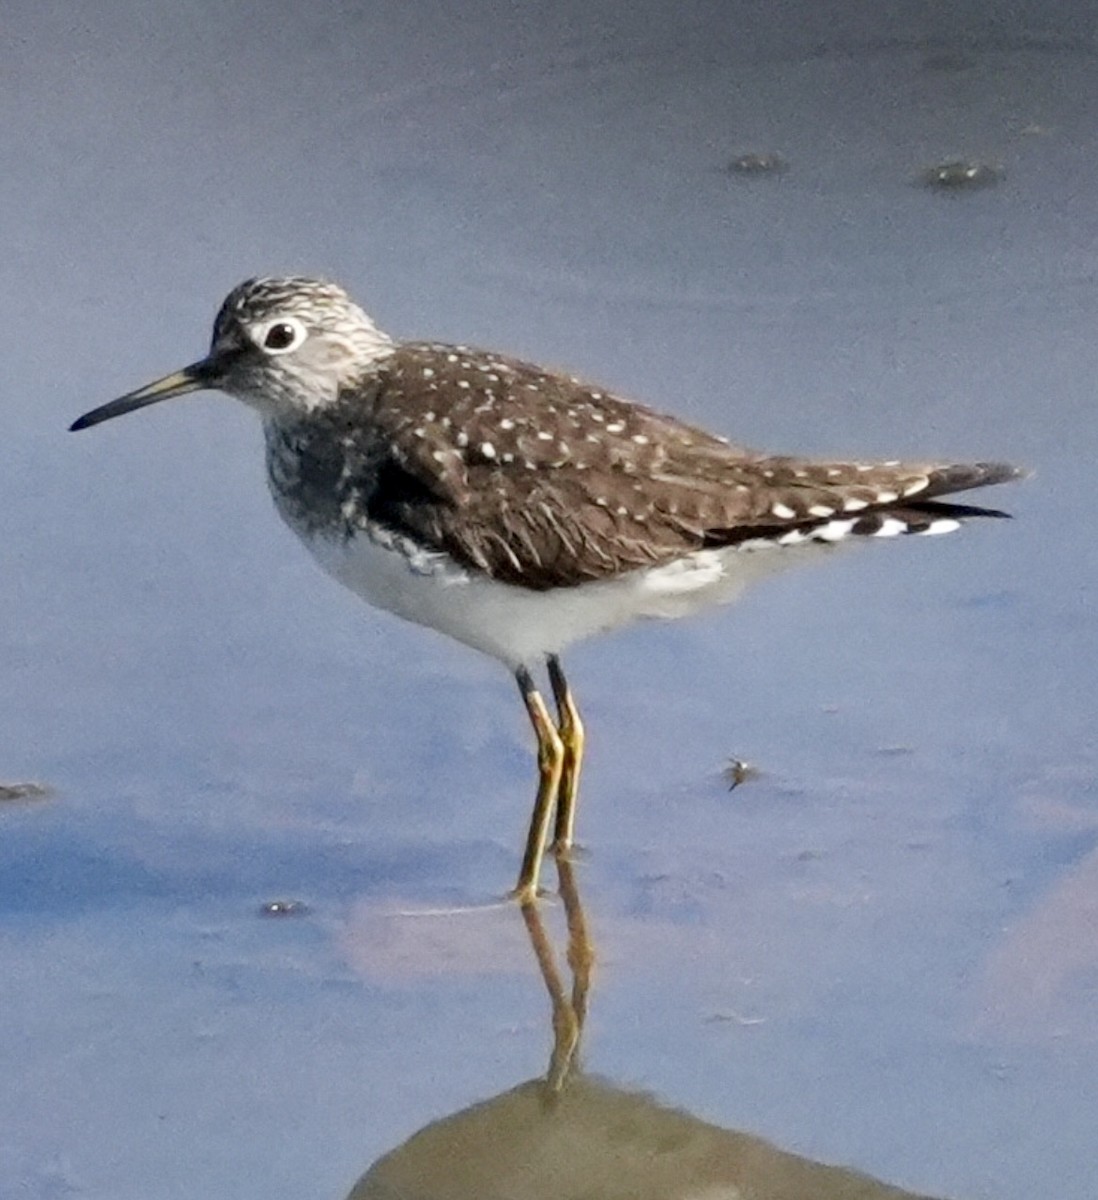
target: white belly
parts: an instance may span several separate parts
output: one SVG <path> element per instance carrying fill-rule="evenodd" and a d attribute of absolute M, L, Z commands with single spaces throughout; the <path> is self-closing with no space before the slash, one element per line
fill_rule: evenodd
<path fill-rule="evenodd" d="M 348 542 L 317 536 L 302 537 L 315 559 L 332 576 L 369 603 L 412 622 L 432 628 L 510 665 L 531 664 L 580 640 L 642 618 L 682 617 L 714 604 L 732 600 L 753 580 L 814 556 L 801 547 L 795 553 L 770 543 L 740 549 L 701 550 L 662 567 L 633 571 L 613 579 L 539 592 L 470 574 L 446 556 L 419 551 L 410 555 L 400 550 L 386 533 L 372 536 L 364 532 Z M 818 544 L 811 548 L 825 552 L 830 548 Z"/>

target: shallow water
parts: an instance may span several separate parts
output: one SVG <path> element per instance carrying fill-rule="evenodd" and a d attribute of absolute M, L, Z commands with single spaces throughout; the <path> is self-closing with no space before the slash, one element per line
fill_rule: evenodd
<path fill-rule="evenodd" d="M 750 1181 L 766 1197 L 889 1195 L 811 1165 L 838 1163 L 919 1195 L 1092 1200 L 1098 1099 L 1098 771 L 1094 698 L 1096 557 L 1088 517 L 1097 439 L 1093 199 L 1098 181 L 1098 30 L 1083 7 L 1032 5 L 993 27 L 962 7 L 932 22 L 866 7 L 635 6 L 561 5 L 532 17 L 487 1 L 455 9 L 423 2 L 363 11 L 116 5 L 89 26 L 62 3 L 15 6 L 5 92 L 7 287 L 3 290 L 8 454 L 0 522 L 3 663 L 0 783 L 41 782 L 54 793 L 0 803 L 0 1196 L 341 1197 L 385 1154 L 355 1196 L 416 1182 L 422 1196 L 544 1194 L 544 1177 L 506 1175 L 507 1164 L 546 1162 L 555 1196 L 638 1186 L 600 1132 L 630 1127 L 638 1154 L 656 1137 L 684 1195 Z M 644 627 L 576 649 L 566 660 L 590 727 L 576 879 L 594 953 L 588 1017 L 567 1102 L 542 1103 L 552 1041 L 549 999 L 519 910 L 491 905 L 513 881 L 534 771 L 522 709 L 505 672 L 457 647 L 368 611 L 318 573 L 269 508 L 253 418 L 221 397 L 196 398 L 71 438 L 63 430 L 78 413 L 200 355 L 221 294 L 247 274 L 285 269 L 336 274 L 393 333 L 482 343 L 570 368 L 750 443 L 795 452 L 1006 458 L 1037 468 L 1034 480 L 987 496 L 1016 515 L 938 539 L 901 539 L 763 584 L 732 610 L 682 625 Z M 928 190 L 926 168 L 959 158 L 994 164 L 1000 180 L 973 192 Z M 413 1156 L 442 1129 L 467 1139 L 438 1179 Z M 781 154 L 786 170 L 746 176 L 727 168 L 742 153 Z M 544 912 L 566 991 L 564 904 Z M 759 776 L 730 792 L 722 773 L 736 756 Z M 559 1190 L 555 1162 L 593 1171 Z"/>

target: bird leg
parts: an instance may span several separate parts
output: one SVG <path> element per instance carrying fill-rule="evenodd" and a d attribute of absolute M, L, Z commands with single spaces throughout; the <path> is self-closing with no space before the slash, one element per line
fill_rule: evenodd
<path fill-rule="evenodd" d="M 585 729 L 559 659 L 556 655 L 548 655 L 547 660 L 548 672 L 559 716 L 558 731 L 564 750 L 561 778 L 558 792 L 552 849 L 556 854 L 567 853 L 572 845 L 580 773 L 585 743 Z"/>
<path fill-rule="evenodd" d="M 511 896 L 524 905 L 535 901 L 543 854 L 553 808 L 560 790 L 565 757 L 565 746 L 544 701 L 526 667 L 516 669 L 516 679 L 537 739 L 539 782 L 525 849 L 518 879 Z"/>

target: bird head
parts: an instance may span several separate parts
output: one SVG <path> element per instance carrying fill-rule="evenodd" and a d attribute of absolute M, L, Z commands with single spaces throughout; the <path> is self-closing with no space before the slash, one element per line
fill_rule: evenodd
<path fill-rule="evenodd" d="M 392 351 L 392 343 L 340 286 L 323 281 L 299 277 L 251 279 L 239 285 L 226 297 L 215 320 L 210 350 L 207 357 L 89 412 L 70 426 L 77 431 L 166 399 L 202 390 L 219 390 L 255 408 L 266 420 L 288 420 L 335 402 L 342 388 L 356 382 Z"/>

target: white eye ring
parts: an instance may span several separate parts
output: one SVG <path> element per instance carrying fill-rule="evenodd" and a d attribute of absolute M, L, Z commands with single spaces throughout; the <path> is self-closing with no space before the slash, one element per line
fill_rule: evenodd
<path fill-rule="evenodd" d="M 298 348 L 307 336 L 307 330 L 300 320 L 293 317 L 281 317 L 256 330 L 255 342 L 265 353 L 275 355 L 288 353 Z"/>

